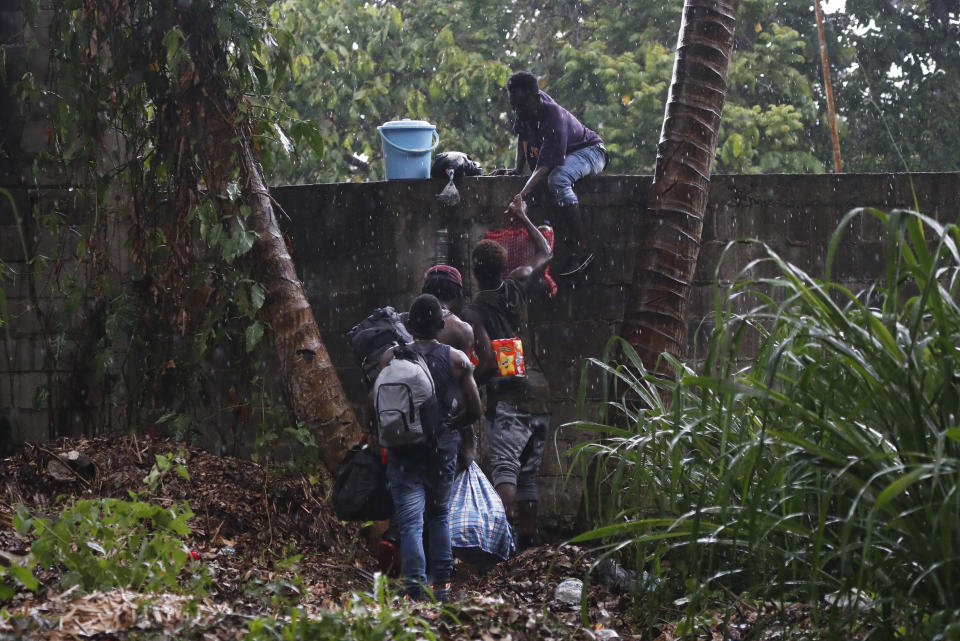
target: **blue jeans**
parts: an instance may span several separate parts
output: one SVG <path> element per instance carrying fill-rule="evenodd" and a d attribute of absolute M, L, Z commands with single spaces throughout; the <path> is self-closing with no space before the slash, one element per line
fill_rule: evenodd
<path fill-rule="evenodd" d="M 578 204 L 579 200 L 572 188 L 575 182 L 584 176 L 599 174 L 604 170 L 606 163 L 606 155 L 603 149 L 598 145 L 592 145 L 572 152 L 567 155 L 563 165 L 555 167 L 547 177 L 548 192 L 556 204 L 561 207 L 573 204 Z"/>
<path fill-rule="evenodd" d="M 423 595 L 423 587 L 428 585 L 425 573 L 426 560 L 424 552 L 423 534 L 426 529 L 430 557 L 431 585 L 441 586 L 450 580 L 453 564 L 449 526 L 450 498 L 461 437 L 459 431 L 447 429 L 438 436 L 438 455 L 432 456 L 407 452 L 389 452 L 388 457 L 387 476 L 394 505 L 394 521 L 399 531 L 402 572 L 407 593 L 416 597 Z"/>

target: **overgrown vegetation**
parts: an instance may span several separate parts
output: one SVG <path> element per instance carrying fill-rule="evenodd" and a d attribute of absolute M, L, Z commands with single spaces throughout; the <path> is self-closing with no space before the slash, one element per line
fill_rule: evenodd
<path fill-rule="evenodd" d="M 190 528 L 187 522 L 195 516 L 186 501 L 175 503 L 161 497 L 164 480 L 170 475 L 190 480 L 180 452 L 155 455 L 155 462 L 136 493 L 130 490 L 128 499 L 102 498 L 71 501 L 55 515 L 39 515 L 24 506 L 17 506 L 13 521 L 18 533 L 31 541 L 29 554 L 15 563 L 0 566 L 0 602 L 6 602 L 23 588 L 41 596 L 49 588 L 59 591 L 74 589 L 78 594 L 119 589 L 140 593 L 180 593 L 190 596 L 194 604 L 204 597 L 212 585 L 206 562 L 189 545 Z M 246 627 L 252 639 L 335 639 L 354 640 L 436 638 L 428 623 L 411 612 L 391 591 L 387 577 L 376 575 L 370 594 L 355 594 L 345 600 L 343 608 L 305 611 L 301 602 L 303 581 L 297 565 L 301 557 L 285 546 L 282 557 L 260 571 L 247 573 L 242 593 L 262 603 L 263 611 L 272 613 L 247 620 Z M 42 584 L 37 577 L 50 571 L 57 578 L 56 585 Z"/>
<path fill-rule="evenodd" d="M 143 481 L 145 501 L 131 491 L 129 499 L 102 498 L 73 501 L 55 517 L 38 516 L 22 505 L 17 508 L 13 523 L 19 533 L 32 539 L 30 552 L 21 562 L 0 568 L 0 600 L 6 600 L 15 594 L 17 584 L 31 591 L 37 591 L 40 586 L 32 571 L 35 566 L 59 569 L 61 589 L 77 587 L 84 592 L 122 587 L 145 592 L 181 590 L 181 572 L 191 560 L 196 561 L 186 544 L 186 538 L 191 532 L 186 522 L 194 516 L 187 502 L 173 505 L 161 505 L 148 499 L 155 493 L 166 475 L 172 472 L 183 478 L 190 478 L 186 468 L 170 454 L 156 456 L 155 463 Z M 202 565 L 196 565 L 189 574 L 184 588 L 201 597 L 209 579 Z"/>
<path fill-rule="evenodd" d="M 285 429 L 294 424 L 275 379 L 264 375 L 271 360 L 261 341 L 267 328 L 259 314 L 268 292 L 253 276 L 249 253 L 256 237 L 247 221 L 251 209 L 239 203 L 242 189 L 240 163 L 221 163 L 204 156 L 197 122 L 223 119 L 226 127 L 251 122 L 248 134 L 267 168 L 282 147 L 272 142 L 288 128 L 295 142 L 309 143 L 314 125 L 297 121 L 274 93 L 287 72 L 289 36 L 274 25 L 269 2 L 241 0 L 205 8 L 163 0 L 112 6 L 108 11 L 82 2 L 57 3 L 50 43 L 52 86 L 41 85 L 29 74 L 17 82 L 15 90 L 24 111 L 42 110 L 50 117 L 49 148 L 36 156 L 31 172 L 40 186 L 42 177 L 59 176 L 71 187 L 63 198 L 49 199 L 38 188 L 33 211 L 23 213 L 26 235 L 24 273 L 3 273 L 4 279 L 29 281 L 34 313 L 50 344 L 43 350 L 49 381 L 37 390 L 35 406 L 48 408 L 53 418 L 63 406 L 87 407 L 86 423 L 71 428 L 89 435 L 118 430 L 161 430 L 180 440 L 202 438 L 210 448 L 229 454 L 261 433 L 296 443 Z M 197 94 L 214 88 L 199 86 L 195 69 L 202 55 L 210 55 L 237 113 L 200 113 Z M 211 164 L 230 175 L 224 195 L 209 185 Z M 62 305 L 50 310 L 40 299 L 47 290 L 63 292 Z M 28 21 L 35 19 L 36 4 L 28 1 L 24 8 Z M 193 34 L 180 25 L 184 13 L 192 16 Z"/>
<path fill-rule="evenodd" d="M 340 609 L 327 611 L 320 616 L 310 616 L 297 607 L 290 608 L 288 616 L 281 620 L 277 618 L 259 618 L 251 621 L 247 638 L 253 641 L 272 641 L 279 638 L 288 641 L 300 641 L 319 640 L 378 641 L 385 639 L 400 641 L 415 641 L 423 639 L 434 641 L 437 637 L 426 621 L 413 615 L 389 593 L 386 577 L 378 576 L 374 586 L 372 595 L 356 594 Z"/>
<path fill-rule="evenodd" d="M 836 254 L 846 225 L 875 218 L 887 227 L 886 280 L 861 292 L 852 292 L 829 280 L 815 279 L 768 250 L 767 257 L 748 266 L 736 282 L 718 288 L 715 323 L 702 372 L 676 361 L 676 378 L 668 381 L 647 372 L 628 344 L 615 339 L 604 359 L 591 359 L 608 389 L 605 420 L 574 423 L 592 437 L 574 452 L 582 465 L 595 465 L 602 501 L 591 506 L 599 527 L 573 540 L 597 542 L 627 555 L 637 567 L 663 576 L 663 588 L 647 604 L 681 598 L 690 632 L 699 615 L 732 599 L 827 604 L 812 611 L 821 630 L 863 628 L 886 638 L 956 638 L 960 633 L 960 320 L 960 229 L 912 212 L 861 210 L 849 213 L 829 244 L 828 265 Z M 759 354 L 744 367 L 739 366 L 741 350 L 755 341 Z"/>

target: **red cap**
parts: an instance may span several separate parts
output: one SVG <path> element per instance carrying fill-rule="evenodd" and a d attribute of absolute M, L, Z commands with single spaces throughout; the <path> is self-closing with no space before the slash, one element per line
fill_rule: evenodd
<path fill-rule="evenodd" d="M 424 282 L 433 277 L 442 278 L 450 281 L 458 285 L 462 286 L 462 277 L 460 273 L 456 268 L 449 265 L 439 264 L 428 269 L 424 275 Z"/>

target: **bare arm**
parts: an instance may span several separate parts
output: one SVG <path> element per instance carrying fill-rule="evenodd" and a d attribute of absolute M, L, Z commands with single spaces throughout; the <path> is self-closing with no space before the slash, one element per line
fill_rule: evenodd
<path fill-rule="evenodd" d="M 462 432 L 469 430 L 474 422 L 481 416 L 482 410 L 479 392 L 473 374 L 474 368 L 465 354 L 459 350 L 451 348 L 450 353 L 450 362 L 454 376 L 458 383 L 464 403 L 462 411 L 458 412 L 453 418 L 452 427 Z M 472 440 L 472 430 L 469 436 Z"/>
<path fill-rule="evenodd" d="M 553 167 L 538 165 L 534 170 L 518 196 L 522 198 L 525 198 L 544 182 L 547 178 Z"/>
<path fill-rule="evenodd" d="M 512 270 L 509 277 L 521 282 L 527 282 L 532 275 L 542 271 L 553 257 L 553 253 L 548 242 L 537 227 L 531 222 L 527 214 L 527 205 L 520 195 L 516 195 L 511 203 L 506 213 L 516 218 L 524 228 L 535 245 L 535 253 L 526 264 L 521 265 Z"/>
<path fill-rule="evenodd" d="M 474 335 L 474 349 L 478 360 L 478 364 L 474 371 L 474 378 L 478 384 L 483 384 L 495 375 L 498 368 L 494 351 L 489 337 L 478 314 L 467 308 L 464 312 L 464 319 L 472 326 Z"/>

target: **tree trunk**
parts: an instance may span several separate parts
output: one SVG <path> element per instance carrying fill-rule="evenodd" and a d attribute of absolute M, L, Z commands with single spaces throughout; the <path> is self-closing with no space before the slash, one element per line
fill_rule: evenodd
<path fill-rule="evenodd" d="M 726 78 L 733 47 L 735 23 L 739 0 L 685 0 L 673 73 L 657 155 L 655 174 L 643 226 L 650 243 L 636 257 L 633 282 L 625 310 L 622 335 L 636 348 L 648 369 L 669 372 L 668 368 L 658 360 L 662 352 L 682 357 L 686 332 L 686 309 L 699 252 L 704 214 L 707 206 L 711 168 L 715 155 L 726 89 Z"/>
<path fill-rule="evenodd" d="M 193 62 L 180 77 L 180 87 L 186 88 L 182 102 L 184 125 L 192 142 L 207 188 L 222 214 L 231 216 L 255 232 L 257 237 L 250 254 L 253 277 L 266 287 L 267 296 L 258 316 L 268 327 L 278 359 L 281 375 L 290 405 L 298 421 L 302 421 L 315 437 L 325 468 L 333 475 L 349 445 L 357 441 L 361 432 L 355 414 L 344 393 L 337 373 L 330 359 L 284 238 L 279 230 L 262 169 L 253 152 L 251 121 L 229 96 L 222 77 L 215 70 L 225 68 L 222 49 L 214 43 L 207 13 L 201 10 L 180 13 L 180 27 L 189 35 Z M 227 196 L 229 182 L 236 180 L 238 169 L 241 197 L 232 201 Z M 246 216 L 239 210 L 245 204 L 250 210 Z"/>

